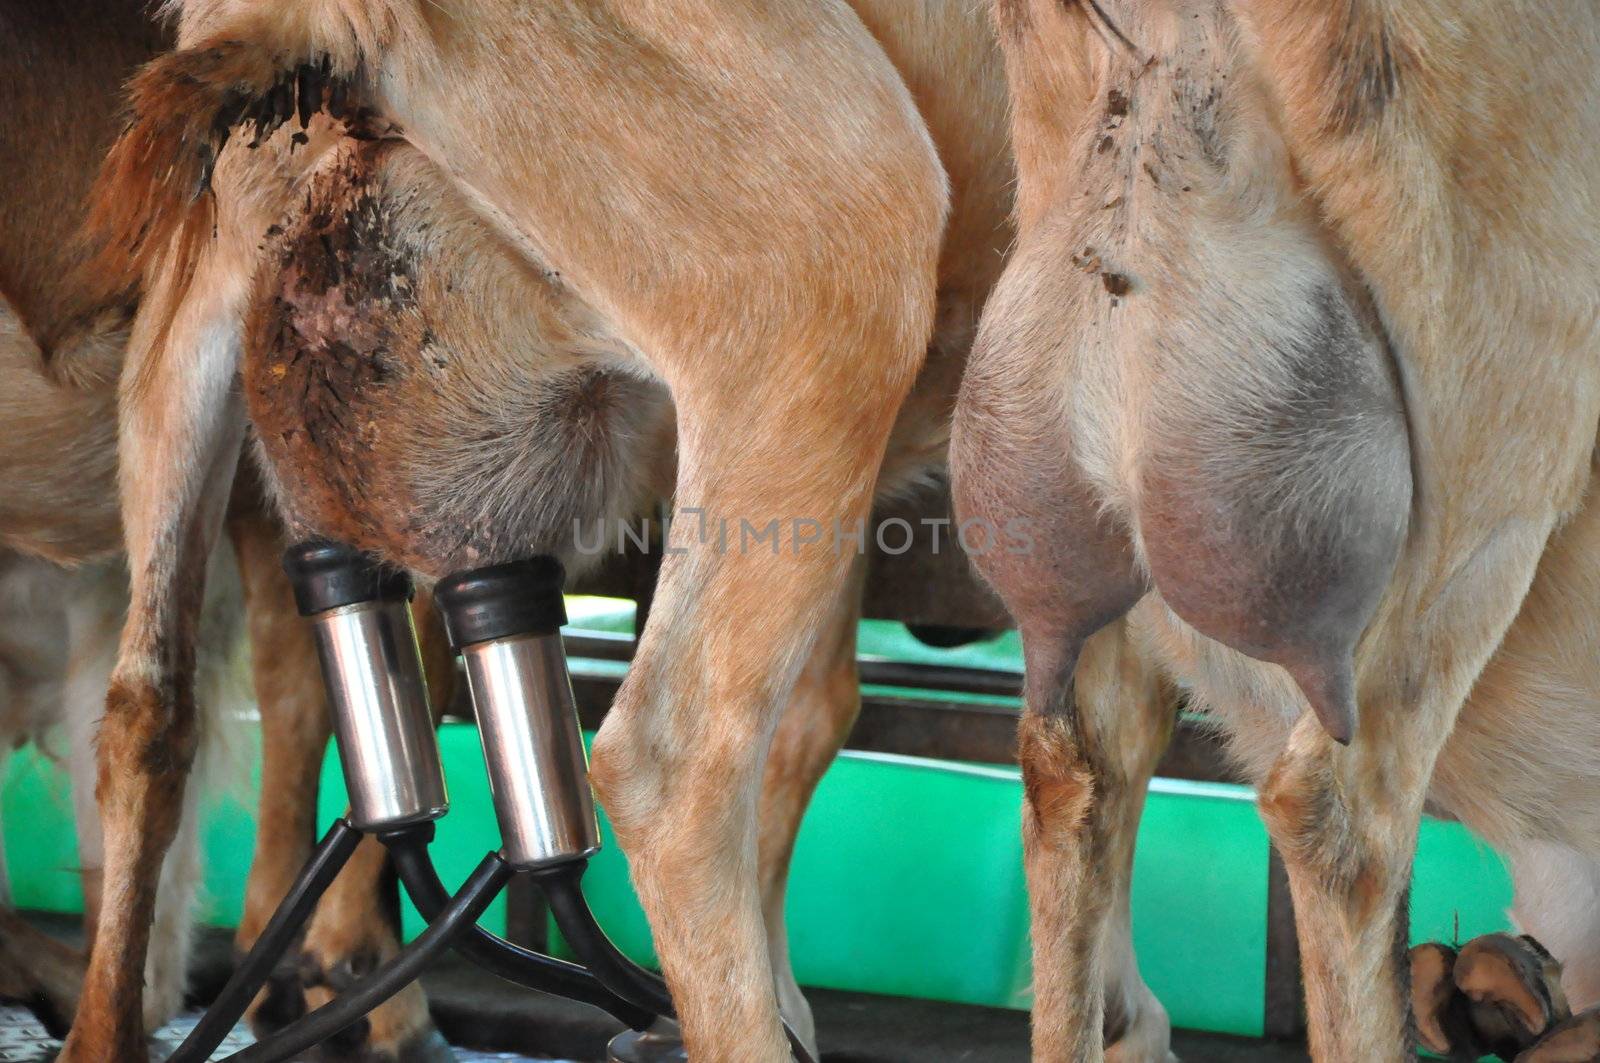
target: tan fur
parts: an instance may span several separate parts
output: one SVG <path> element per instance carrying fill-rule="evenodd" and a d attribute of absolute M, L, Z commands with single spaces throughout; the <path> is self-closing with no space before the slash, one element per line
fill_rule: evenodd
<path fill-rule="evenodd" d="M 1107 1059 L 1159 1063 L 1169 1055 L 1166 1012 L 1139 980 L 1127 939 L 1133 844 L 1148 782 L 1171 733 L 1174 703 L 1160 688 L 1150 667 L 1119 625 L 1088 642 L 1078 668 L 1077 723 L 1035 713 L 1024 718 L 1018 743 L 1025 787 L 1023 831 L 1034 944 L 1034 1046 L 1037 1059 L 1084 1058 L 1105 1050 Z M 1038 692 L 1045 684 L 1030 677 L 1030 690 Z M 1104 991 L 1080 992 L 1078 986 L 1104 987 Z"/>
<path fill-rule="evenodd" d="M 115 393 L 109 386 L 85 389 L 59 387 L 40 371 L 40 351 L 10 308 L 0 304 L 0 425 L 0 484 L 0 547 L 67 564 L 112 557 L 120 548 L 120 526 L 115 485 Z M 61 468 L 73 468 L 74 476 L 60 476 Z"/>
<path fill-rule="evenodd" d="M 255 857 L 237 937 L 241 952 L 252 946 L 309 853 L 316 824 L 314 803 L 286 801 L 285 796 L 315 791 L 320 777 L 320 760 L 331 733 L 325 694 L 320 679 L 315 647 L 309 629 L 299 619 L 287 587 L 276 571 L 282 554 L 282 537 L 271 524 L 257 519 L 233 519 L 227 527 L 240 565 L 250 626 L 253 678 L 262 717 L 262 782 Z"/>
<path fill-rule="evenodd" d="M 791 970 L 784 908 L 789 867 L 802 816 L 818 783 L 847 737 L 860 708 L 860 688 L 856 665 L 856 635 L 862 565 L 857 565 L 838 600 L 834 603 L 778 723 L 764 770 L 758 814 L 757 874 L 771 966 L 781 1012 L 808 1045 L 816 1045 L 814 1019 Z"/>
<path fill-rule="evenodd" d="M 1579 508 L 1589 479 L 1599 396 L 1592 287 L 1600 267 L 1593 190 L 1599 27 L 1589 9 L 1294 0 L 1074 5 L 1017 2 L 998 5 L 1014 99 L 1021 180 L 1022 243 L 989 311 L 958 423 L 958 479 L 1028 476 L 1054 445 L 1108 524 L 1131 538 L 1148 594 L 1132 615 L 1137 638 L 1221 718 L 1261 784 L 1262 812 L 1290 871 L 1304 956 L 1313 1052 L 1318 1059 L 1402 1059 L 1410 1049 L 1403 984 L 1404 904 L 1417 822 L 1440 749 L 1447 808 L 1488 808 L 1503 823 L 1527 812 L 1488 793 L 1501 768 L 1468 781 L 1448 768 L 1451 725 L 1482 713 L 1480 757 L 1527 744 L 1558 717 L 1518 724 L 1507 703 L 1467 696 L 1515 619 L 1552 533 Z M 1172 525 L 1148 520 L 1147 497 L 1171 488 L 1148 474 L 1150 441 L 1182 401 L 1209 402 L 1215 424 L 1237 417 L 1300 340 L 1279 330 L 1308 308 L 1303 278 L 1337 277 L 1356 321 L 1392 359 L 1406 427 L 1363 460 L 1304 462 L 1335 421 L 1299 425 L 1294 479 L 1279 496 L 1259 470 L 1242 480 L 1263 504 L 1251 528 L 1297 548 L 1319 536 L 1368 534 L 1358 528 L 1303 523 L 1294 513 L 1370 513 L 1407 526 L 1390 576 L 1375 552 L 1360 578 L 1384 578 L 1352 663 L 1360 719 L 1344 749 L 1305 711 L 1319 696 L 1305 671 L 1264 664 L 1201 635 L 1205 610 L 1171 581 L 1215 571 L 1205 550 L 1233 533 L 1224 504 Z M 1257 620 L 1308 605 L 1292 580 L 1237 584 L 1213 578 L 1204 607 L 1248 607 Z M 1066 409 L 1063 438 L 1007 466 L 988 417 L 1000 401 L 1031 412 L 1015 438 Z M 1161 373 L 1190 373 L 1217 342 L 1238 361 L 1207 371 L 1223 390 L 1161 396 Z M 1086 254 L 1081 235 L 1099 209 L 1128 214 L 1131 232 L 1167 231 L 1149 245 L 1111 233 Z M 1206 474 L 1253 469 L 1255 454 L 1192 436 Z M 1537 643 L 1562 636 L 1541 614 L 1527 621 Z M 1288 240 L 1298 264 L 1261 269 Z M 1232 319 L 1211 310 L 1226 300 L 1260 309 Z M 1189 328 L 1189 342 L 1162 346 L 1160 329 Z M 1222 626 L 1206 633 L 1238 646 L 1240 631 Z M 1221 166 L 1205 167 L 1208 134 L 1220 150 Z M 1214 106 L 1170 106 L 1214 91 Z M 1106 185 L 1106 158 L 1127 191 Z M 1030 591 L 999 582 L 1007 600 Z M 1081 969 L 1061 975 L 1081 992 Z M 1584 749 L 1574 730 L 1559 745 Z M 1089 136 L 1103 122 L 1110 145 Z M 1092 1044 L 1066 1058 L 1096 1058 Z M 1249 244 L 1228 243 L 1258 225 Z M 1415 479 L 1411 503 L 1397 485 Z"/>
<path fill-rule="evenodd" d="M 1393 578 L 1386 538 L 1356 568 L 1382 584 L 1369 632 L 1347 674 L 1341 660 L 1283 658 L 1295 677 L 1208 642 L 1163 606 L 1191 619 L 1218 603 L 1175 593 L 1203 559 L 1227 558 L 1238 542 L 1190 540 L 1192 514 L 1140 508 L 1184 477 L 1145 481 L 1123 390 L 1107 387 L 1065 419 L 1075 459 L 1093 467 L 1070 504 L 1122 527 L 1129 578 L 1163 585 L 1136 611 L 1134 633 L 1214 705 L 1235 715 L 1240 748 L 1260 759 L 1264 808 L 1288 860 L 1301 912 L 1318 1052 L 1385 1059 L 1404 1050 L 1396 944 L 1405 862 L 1431 761 L 1464 694 L 1511 619 L 1547 532 L 1574 506 L 1594 423 L 1590 382 L 1521 373 L 1530 347 L 1585 351 L 1591 322 L 1570 293 L 1539 319 L 1517 314 L 1537 273 L 1593 272 L 1586 227 L 1545 170 L 1514 190 L 1486 178 L 1500 162 L 1437 116 L 1471 113 L 1557 169 L 1564 157 L 1548 115 L 1592 112 L 1562 96 L 1586 82 L 1475 8 L 1465 21 L 1471 56 L 1494 71 L 1542 70 L 1537 122 L 1461 94 L 1460 40 L 1441 34 L 1420 2 L 1401 20 L 1376 7 L 1263 2 L 1200 6 L 1215 51 L 1191 70 L 1153 74 L 1147 86 L 1237 81 L 1224 95 L 1240 180 L 1208 189 L 1214 221 L 1242 217 L 1287 240 L 1289 269 L 1195 273 L 1188 257 L 1218 250 L 1171 213 L 1169 261 L 1133 246 L 1122 263 L 1053 239 L 1051 211 L 1081 191 L 1084 107 L 1113 109 L 1095 48 L 1148 47 L 1157 61 L 1189 43 L 1166 9 L 1105 2 L 1112 26 L 1057 3 L 1002 4 L 1018 122 L 1023 242 L 1075 270 L 1108 331 L 1162 279 L 1199 279 L 1155 319 L 1178 320 L 1187 302 L 1248 290 L 1262 299 L 1220 334 L 1220 353 L 1287 342 L 1250 329 L 1303 296 L 1295 280 L 1324 280 L 1350 351 L 1359 351 L 1372 433 L 1279 479 L 1286 505 L 1258 516 L 1317 522 L 1334 540 L 1359 532 L 1348 498 L 1407 534 Z M 294 4 L 269 24 L 261 6 L 228 1 L 187 6 L 183 42 L 251 41 L 270 60 L 245 79 L 261 90 L 290 64 L 320 57 L 385 89 L 365 97 L 438 167 L 528 267 L 552 271 L 641 372 L 672 390 L 679 428 L 678 502 L 764 521 L 778 505 L 821 519 L 861 513 L 882 444 L 934 313 L 932 240 L 941 197 L 925 134 L 948 147 L 930 80 L 896 48 L 895 21 L 861 7 L 873 44 L 837 6 L 773 13 L 738 4 L 655 3 L 620 9 L 449 12 L 378 3 Z M 669 558 L 652 627 L 596 757 L 596 780 L 617 817 L 698 1059 L 780 1057 L 756 903 L 753 812 L 759 755 L 846 566 L 796 549 L 770 560 Z M 184 529 L 203 510 L 210 458 L 231 429 L 223 386 L 234 366 L 254 240 L 292 204 L 288 189 L 332 144 L 314 120 L 311 146 L 287 157 L 285 130 L 249 164 L 235 149 L 218 161 L 218 239 L 196 250 L 168 243 L 144 257 L 153 309 L 140 326 L 126 440 L 158 441 L 170 472 L 128 497 L 142 609 L 125 643 L 124 673 L 167 676 L 178 663 L 153 652 L 183 627 L 168 605 Z M 1088 669 L 1069 708 L 1079 732 L 1029 725 L 1036 829 L 1126 841 L 1127 821 L 1097 810 L 1140 778 L 1087 756 L 1081 724 L 1110 714 L 1109 670 Z M 1067 947 L 1068 962 L 1045 973 L 1040 993 L 1095 1012 L 1100 961 L 1072 954 L 1105 912 L 1050 904 L 1053 874 L 1083 857 L 1069 844 L 1042 862 L 1031 855 L 1045 953 Z M 1193 163 L 1188 148 L 1121 173 L 1140 199 L 1093 203 L 1124 218 L 1181 193 Z M 1309 701 L 1325 708 L 1355 691 L 1365 710 L 1345 752 L 1311 723 L 1280 737 Z M 1041 1049 L 1096 1054 L 1099 1025 L 1071 1010 L 1041 1010 Z M 280 474 L 279 490 L 308 525 L 339 519 L 364 536 L 374 515 L 319 507 Z M 125 169 L 139 211 L 183 220 L 177 182 L 145 201 L 155 169 Z M 1571 431 L 1497 458 L 1506 436 L 1480 427 L 1522 424 L 1535 414 Z M 981 278 L 946 305 L 935 350 L 959 350 Z M 172 157 L 211 145 L 208 124 L 183 115 L 157 148 Z M 1030 663 L 1062 663 L 1063 631 L 1046 626 L 1029 637 Z M 1455 246 L 1498 249 L 1477 283 L 1452 269 Z M 1227 403 L 1226 376 L 1202 372 L 1176 398 Z M 906 419 L 897 446 L 937 448 L 936 419 Z M 1130 342 L 1124 378 L 1163 401 Z M 720 30 L 690 53 L 676 30 L 687 21 Z M 417 550 L 415 536 L 385 531 L 371 546 Z M 1161 108 L 1140 110 L 1141 136 L 1163 132 Z M 870 151 L 838 121 L 844 112 L 872 134 Z M 444 553 L 408 559 L 426 571 L 458 563 Z M 998 314 L 1020 314 L 1030 292 L 1013 290 Z M 1233 614 L 1207 632 L 1240 643 Z M 1117 57 L 1123 92 L 1144 68 Z M 1545 251 L 1546 270 L 1525 269 L 1529 246 Z M 325 474 L 303 453 L 286 471 Z M 676 701 L 709 707 L 705 717 L 673 711 Z M 989 414 L 1041 415 L 1021 402 Z M 81 1040 L 68 1058 L 91 1058 L 95 1042 Z M 507 67 L 545 75 L 528 86 Z M 176 101 L 158 86 L 147 107 Z M 1353 475 L 1381 460 L 1383 476 Z"/>

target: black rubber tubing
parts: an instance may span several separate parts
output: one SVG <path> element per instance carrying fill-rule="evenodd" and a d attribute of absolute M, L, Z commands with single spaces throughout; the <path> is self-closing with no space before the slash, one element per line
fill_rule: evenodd
<path fill-rule="evenodd" d="M 363 833 L 343 818 L 336 820 L 315 849 L 255 943 L 193 1029 L 170 1058 L 167 1063 L 204 1063 L 232 1030 L 310 916 L 317 903 L 358 846 Z"/>
<path fill-rule="evenodd" d="M 225 1058 L 226 1063 L 281 1063 L 338 1034 L 416 979 L 464 925 L 472 925 L 512 876 L 512 869 L 497 853 L 486 856 L 436 919 L 391 961 L 352 983 L 339 997 L 267 1038 Z"/>
<path fill-rule="evenodd" d="M 646 1030 L 659 1012 L 620 998 L 584 967 L 517 946 L 473 924 L 451 943 L 453 948 L 475 964 L 504 979 L 534 989 L 586 1003 L 606 1011 L 635 1030 Z M 380 836 L 389 849 L 396 871 L 414 905 L 426 920 L 434 918 L 448 902 L 449 896 L 428 854 L 426 834 L 410 831 Z"/>

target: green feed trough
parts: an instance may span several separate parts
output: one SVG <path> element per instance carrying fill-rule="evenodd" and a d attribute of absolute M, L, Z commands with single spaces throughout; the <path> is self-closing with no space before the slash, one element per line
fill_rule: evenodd
<path fill-rule="evenodd" d="M 1028 918 L 1019 834 L 1021 783 L 1014 769 L 847 752 L 829 771 L 806 818 L 795 856 L 787 909 L 797 977 L 806 985 L 1014 1008 L 1029 1006 Z M 1265 967 L 1268 840 L 1244 787 L 1157 780 L 1152 787 L 1136 850 L 1132 921 L 1141 971 L 1177 1026 L 1250 1035 L 1261 1034 Z M 4 788 L 5 855 L 16 903 L 24 908 L 73 913 L 81 908 L 71 805 L 63 770 L 30 746 L 11 755 Z M 1430 821 L 1424 823 L 1411 898 L 1414 939 L 1462 939 L 1503 926 L 1511 888 L 1501 860 L 1459 825 Z M 433 846 L 442 877 L 454 887 L 498 840 L 475 730 L 451 723 L 440 734 L 452 806 Z M 208 804 L 202 834 L 206 870 L 203 918 L 230 926 L 238 917 L 252 841 L 254 794 L 249 791 Z M 625 860 L 608 831 L 584 883 L 598 918 L 624 950 L 643 963 L 653 961 L 648 930 L 628 883 Z M 863 651 L 881 656 L 964 664 L 1013 664 L 1016 656 L 1014 636 L 982 647 L 943 652 L 919 646 L 895 624 L 863 625 Z M 344 810 L 342 778 L 331 750 L 324 771 L 319 820 L 325 824 Z M 576 600 L 573 610 L 588 627 L 625 627 L 630 613 Z M 485 927 L 504 931 L 503 898 L 482 919 Z M 407 906 L 406 933 L 417 933 L 421 919 Z M 577 661 L 575 667 L 616 667 Z"/>

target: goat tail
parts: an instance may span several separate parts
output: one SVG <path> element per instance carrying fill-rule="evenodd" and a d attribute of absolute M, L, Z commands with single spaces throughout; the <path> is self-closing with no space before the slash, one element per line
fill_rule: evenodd
<path fill-rule="evenodd" d="M 349 98 L 359 62 L 309 50 L 290 52 L 255 40 L 213 38 L 209 44 L 176 50 L 149 62 L 128 83 L 129 120 L 103 163 L 92 192 L 87 229 L 95 251 L 89 274 L 107 295 L 138 290 L 156 263 L 183 276 L 191 274 L 200 248 L 213 230 L 215 205 L 211 190 L 212 172 L 231 135 L 250 136 L 252 148 L 294 119 L 303 130 L 318 110 L 343 119 L 356 113 Z"/>

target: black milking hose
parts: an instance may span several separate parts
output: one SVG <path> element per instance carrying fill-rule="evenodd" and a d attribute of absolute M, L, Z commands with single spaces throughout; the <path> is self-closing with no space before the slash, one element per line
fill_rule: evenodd
<path fill-rule="evenodd" d="M 343 818 L 336 820 L 312 854 L 255 943 L 193 1029 L 170 1058 L 167 1063 L 205 1063 L 235 1025 L 314 910 L 315 905 L 357 848 L 363 833 Z"/>
<path fill-rule="evenodd" d="M 281 1063 L 340 1033 L 416 979 L 431 960 L 451 944 L 451 940 L 463 925 L 473 923 L 512 876 L 512 870 L 498 854 L 490 854 L 482 861 L 434 922 L 392 960 L 351 984 L 338 998 L 263 1040 L 225 1058 L 228 1063 Z"/>

